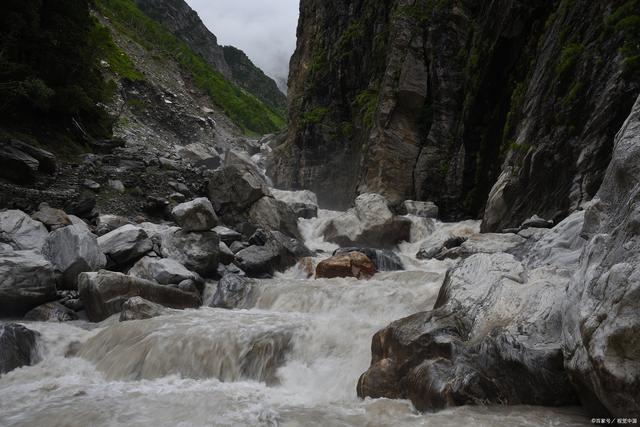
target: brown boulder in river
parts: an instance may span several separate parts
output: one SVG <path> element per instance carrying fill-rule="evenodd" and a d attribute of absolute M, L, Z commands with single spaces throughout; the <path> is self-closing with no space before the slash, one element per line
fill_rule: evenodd
<path fill-rule="evenodd" d="M 354 251 L 352 252 L 339 254 L 328 259 L 321 261 L 316 268 L 316 278 L 354 277 L 360 279 L 370 279 L 376 272 L 376 268 L 372 261 L 365 255 L 359 252 Z"/>

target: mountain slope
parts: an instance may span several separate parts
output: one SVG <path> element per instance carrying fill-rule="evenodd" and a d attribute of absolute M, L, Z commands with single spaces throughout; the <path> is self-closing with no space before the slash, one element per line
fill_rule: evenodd
<path fill-rule="evenodd" d="M 483 217 L 485 230 L 496 230 L 515 225 L 535 213 L 558 220 L 595 194 L 610 156 L 613 138 L 638 94 L 638 1 L 589 2 L 578 0 L 524 2 L 515 0 L 470 1 L 392 0 L 382 2 L 369 0 L 332 1 L 302 0 L 297 49 L 292 59 L 289 86 L 290 124 L 287 140 L 278 150 L 272 171 L 277 186 L 314 189 L 326 206 L 340 207 L 350 204 L 355 194 L 370 191 L 383 193 L 396 204 L 406 199 L 432 200 L 439 204 L 444 218 Z"/>
<path fill-rule="evenodd" d="M 183 41 L 195 52 L 201 55 L 211 65 L 228 79 L 246 90 L 279 113 L 284 115 L 286 108 L 286 97 L 278 88 L 275 82 L 254 65 L 241 50 L 228 46 L 222 47 L 218 45 L 216 36 L 209 31 L 198 16 L 184 0 L 135 0 L 136 5 L 146 14 L 163 25 L 176 36 Z"/>

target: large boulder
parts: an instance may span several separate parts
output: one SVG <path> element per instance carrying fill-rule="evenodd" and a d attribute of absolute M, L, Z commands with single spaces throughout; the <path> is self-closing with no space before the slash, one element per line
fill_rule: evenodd
<path fill-rule="evenodd" d="M 612 159 L 597 197 L 586 210 L 582 234 L 589 239 L 580 257 L 579 265 L 569 285 L 564 305 L 563 329 L 565 365 L 583 403 L 593 416 L 635 418 L 640 417 L 640 304 L 640 239 L 640 194 L 637 189 L 640 178 L 640 99 L 639 97 L 629 117 L 616 137 Z"/>
<path fill-rule="evenodd" d="M 208 191 L 208 197 L 218 211 L 227 217 L 246 211 L 254 203 L 264 196 L 271 194 L 266 179 L 251 161 L 237 153 L 230 152 L 226 155 L 224 167 L 212 173 L 209 178 Z"/>
<path fill-rule="evenodd" d="M 217 226 L 218 222 L 218 218 L 210 201 L 205 198 L 200 198 L 177 205 L 171 212 L 177 224 L 186 231 L 207 231 Z"/>
<path fill-rule="evenodd" d="M 241 233 L 232 229 L 222 226 L 216 226 L 213 230 L 219 237 L 220 241 L 230 246 L 234 242 L 242 240 L 243 237 Z"/>
<path fill-rule="evenodd" d="M 119 273 L 102 270 L 98 272 L 82 273 L 79 277 L 78 287 L 80 298 L 85 307 L 88 319 L 94 322 L 99 322 L 122 310 L 123 304 L 130 298 L 138 296 L 157 304 L 176 309 L 195 308 L 201 306 L 201 300 L 198 295 L 181 291 L 175 288 L 158 284 L 153 282 Z"/>
<path fill-rule="evenodd" d="M 274 198 L 287 204 L 293 211 L 297 219 L 298 218 L 303 218 L 308 219 L 317 217 L 319 208 L 316 194 L 308 190 L 294 191 L 290 191 L 271 189 Z"/>
<path fill-rule="evenodd" d="M 177 228 L 172 228 L 162 234 L 161 248 L 162 256 L 168 258 L 175 260 L 183 265 L 189 270 L 194 271 L 203 276 L 208 276 L 215 273 L 218 267 L 219 255 L 219 239 L 217 234 L 211 231 L 199 232 L 190 232 Z"/>
<path fill-rule="evenodd" d="M 134 297 L 125 301 L 122 306 L 122 310 L 120 314 L 119 321 L 121 322 L 125 321 L 149 319 L 168 313 L 170 310 L 159 304 L 154 303 L 140 297 Z"/>
<path fill-rule="evenodd" d="M 381 248 L 390 248 L 402 241 L 410 241 L 411 221 L 407 218 L 395 216 L 389 207 L 388 201 L 382 196 L 377 194 L 362 194 L 356 198 L 355 207 L 330 221 L 326 227 L 324 234 L 326 240 L 342 246 L 349 246 Z"/>
<path fill-rule="evenodd" d="M 277 231 L 271 232 L 259 229 L 250 239 L 250 246 L 242 249 L 235 253 L 235 263 L 239 267 L 251 277 L 270 277 L 277 271 L 283 271 L 294 265 L 299 258 L 311 256 L 311 251 L 302 243 L 298 240 Z"/>
<path fill-rule="evenodd" d="M 45 150 L 15 139 L 12 139 L 7 143 L 14 148 L 24 153 L 38 161 L 38 171 L 49 174 L 55 173 L 57 168 L 57 163 L 55 155 L 50 152 Z"/>
<path fill-rule="evenodd" d="M 570 270 L 551 270 L 548 266 L 526 271 L 523 265 L 510 254 L 474 254 L 448 273 L 433 310 L 416 314 L 397 321 L 378 332 L 373 338 L 371 367 L 360 377 L 357 389 L 359 396 L 398 398 L 410 399 L 418 410 L 436 410 L 451 406 L 482 403 L 525 404 L 554 406 L 575 404 L 578 400 L 564 367 L 561 347 L 562 298 L 570 275 Z"/>
<path fill-rule="evenodd" d="M 13 323 L 7 323 L 5 324 L 0 324 L 0 375 L 5 374 L 17 368 L 24 366 L 29 366 L 37 362 L 39 358 L 36 345 L 39 334 L 21 325 Z"/>
<path fill-rule="evenodd" d="M 297 217 L 295 213 L 288 204 L 272 197 L 263 197 L 255 203 L 254 203 L 249 212 L 249 222 L 256 226 L 269 231 L 279 231 L 297 238 L 301 238 L 297 223 Z"/>
<path fill-rule="evenodd" d="M 449 240 L 443 245 L 443 249 L 433 257 L 440 260 L 450 258 L 465 258 L 477 253 L 493 253 L 506 252 L 516 248 L 524 243 L 526 239 L 516 234 L 510 233 L 485 233 L 472 235 L 461 241 L 459 245 L 454 245 L 453 242 L 458 240 Z"/>
<path fill-rule="evenodd" d="M 78 226 L 69 226 L 52 231 L 46 241 L 42 251 L 43 255 L 51 262 L 56 270 L 62 273 L 63 284 L 66 289 L 77 289 L 77 277 L 81 272 L 96 271 L 105 267 L 107 262 L 106 258 L 99 246 L 97 237 L 85 228 Z"/>
<path fill-rule="evenodd" d="M 141 257 L 153 249 L 153 245 L 145 230 L 130 224 L 118 228 L 98 238 L 98 243 L 101 250 L 107 257 L 108 266 L 122 265 L 135 260 Z"/>
<path fill-rule="evenodd" d="M 22 151 L 12 146 L 3 143 L 0 147 L 0 177 L 5 178 L 17 183 L 30 183 L 35 179 L 39 166 L 38 160 Z"/>
<path fill-rule="evenodd" d="M 330 258 L 322 261 L 316 266 L 316 279 L 323 278 L 354 277 L 358 279 L 370 279 L 376 272 L 376 268 L 372 261 L 362 252 L 355 252 L 341 253 Z"/>
<path fill-rule="evenodd" d="M 31 215 L 32 219 L 42 222 L 46 226 L 48 230 L 55 230 L 72 224 L 71 220 L 63 210 L 57 209 L 51 207 L 45 203 L 41 203 L 39 207 L 38 211 Z"/>
<path fill-rule="evenodd" d="M 235 274 L 227 274 L 218 282 L 216 292 L 210 305 L 211 307 L 215 307 L 228 309 L 241 308 L 248 308 L 251 295 L 255 282 L 247 277 Z"/>
<path fill-rule="evenodd" d="M 0 213 L 0 242 L 8 244 L 17 250 L 41 250 L 48 236 L 48 232 L 45 226 L 40 222 L 34 220 L 22 211 L 16 210 L 9 210 Z"/>
<path fill-rule="evenodd" d="M 98 216 L 95 230 L 97 235 L 101 236 L 110 232 L 116 229 L 126 225 L 131 224 L 128 219 L 120 216 L 107 214 Z"/>
<path fill-rule="evenodd" d="M 340 254 L 354 252 L 354 251 L 362 253 L 368 257 L 372 261 L 375 266 L 377 271 L 395 271 L 404 270 L 403 264 L 399 256 L 394 251 L 368 248 L 358 248 L 353 247 L 349 248 L 339 248 L 335 250 L 333 254 L 334 256 Z"/>
<path fill-rule="evenodd" d="M 24 315 L 24 320 L 46 322 L 63 322 L 77 320 L 78 316 L 75 312 L 59 302 L 49 302 L 33 309 Z"/>
<path fill-rule="evenodd" d="M 56 299 L 56 278 L 53 266 L 40 254 L 34 251 L 12 251 L 10 252 L 0 252 L 0 317 L 10 315 L 22 314 L 37 306 Z"/>
<path fill-rule="evenodd" d="M 156 282 L 163 285 L 178 284 L 186 280 L 192 280 L 195 282 L 201 282 L 202 280 L 198 274 L 187 269 L 184 265 L 173 259 L 146 256 L 141 259 L 129 270 L 128 274 L 132 276 Z"/>

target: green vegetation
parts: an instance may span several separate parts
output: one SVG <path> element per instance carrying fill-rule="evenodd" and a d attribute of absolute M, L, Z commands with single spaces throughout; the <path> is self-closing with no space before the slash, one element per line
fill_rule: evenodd
<path fill-rule="evenodd" d="M 147 16 L 135 6 L 132 0 L 96 0 L 97 5 L 101 13 L 108 17 L 116 28 L 130 37 L 150 52 L 157 52 L 159 57 L 173 59 L 181 65 L 183 69 L 192 75 L 197 86 L 206 91 L 214 102 L 246 133 L 259 134 L 274 132 L 284 127 L 285 121 L 282 114 L 267 106 L 255 97 L 247 92 L 231 83 L 200 56 L 195 53 L 183 42 L 178 39 L 158 23 Z"/>
<path fill-rule="evenodd" d="M 111 97 L 114 88 L 103 80 L 98 59 L 105 43 L 96 21 L 90 16 L 88 0 L 3 0 L 0 4 L 0 113 L 0 125 L 15 131 L 28 131 L 31 135 L 44 136 L 48 147 L 69 145 L 80 139 L 111 137 L 113 121 L 101 105 Z"/>
<path fill-rule="evenodd" d="M 329 110 L 327 107 L 318 107 L 306 112 L 301 115 L 300 124 L 302 127 L 306 127 L 310 125 L 321 123 L 325 118 L 328 114 Z"/>
<path fill-rule="evenodd" d="M 378 102 L 379 94 L 378 89 L 370 88 L 359 93 L 356 97 L 353 103 L 354 108 L 356 108 L 360 115 L 365 126 L 370 127 L 373 125 Z"/>
<path fill-rule="evenodd" d="M 617 33 L 622 35 L 623 39 L 622 44 L 619 51 L 623 57 L 623 65 L 625 73 L 633 78 L 637 79 L 640 72 L 640 0 L 631 0 L 626 2 L 615 10 L 607 19 L 607 27 L 611 32 L 611 29 Z"/>
<path fill-rule="evenodd" d="M 135 66 L 132 61 L 114 42 L 108 29 L 101 25 L 97 24 L 94 29 L 96 38 L 101 40 L 99 51 L 100 58 L 106 61 L 113 72 L 124 78 L 134 81 L 144 80 L 143 74 L 135 68 Z"/>
<path fill-rule="evenodd" d="M 364 36 L 364 31 L 362 23 L 357 21 L 351 23 L 343 33 L 338 41 L 338 46 L 341 50 L 345 49 L 353 43 L 360 39 Z"/>
<path fill-rule="evenodd" d="M 584 52 L 584 45 L 575 43 L 570 43 L 563 48 L 560 55 L 560 58 L 555 68 L 556 72 L 559 76 L 563 76 L 568 72 L 572 71 Z"/>

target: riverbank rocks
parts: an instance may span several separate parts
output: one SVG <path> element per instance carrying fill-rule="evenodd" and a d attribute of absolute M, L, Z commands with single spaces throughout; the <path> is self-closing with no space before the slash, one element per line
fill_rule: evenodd
<path fill-rule="evenodd" d="M 56 270 L 62 273 L 62 283 L 66 289 L 77 289 L 77 277 L 81 272 L 94 271 L 98 271 L 106 266 L 107 260 L 98 243 L 97 237 L 85 228 L 74 226 L 68 226 L 56 230 L 50 233 L 44 245 L 42 252 L 45 257 L 50 261 Z"/>
<path fill-rule="evenodd" d="M 75 312 L 59 302 L 50 302 L 37 307 L 25 314 L 24 319 L 29 321 L 52 322 L 65 322 L 79 319 L 78 316 Z"/>
<path fill-rule="evenodd" d="M 301 242 L 278 231 L 270 232 L 260 229 L 259 228 L 249 240 L 250 246 L 239 250 L 235 254 L 235 264 L 249 276 L 263 278 L 270 277 L 277 271 L 283 271 L 295 264 L 299 258 L 313 255 L 310 250 Z"/>
<path fill-rule="evenodd" d="M 216 292 L 210 305 L 212 307 L 229 309 L 244 308 L 248 306 L 250 296 L 254 285 L 254 281 L 244 276 L 233 274 L 227 274 L 218 282 Z"/>
<path fill-rule="evenodd" d="M 149 252 L 153 249 L 153 245 L 146 232 L 142 228 L 129 224 L 112 231 L 98 238 L 98 244 L 103 253 L 107 256 L 108 266 L 122 265 L 137 259 Z"/>
<path fill-rule="evenodd" d="M 357 389 L 359 397 L 409 398 L 418 410 L 427 411 L 460 405 L 481 403 L 528 404 L 554 406 L 576 404 L 577 398 L 564 367 L 560 345 L 562 310 L 562 299 L 570 274 L 553 275 L 546 267 L 526 272 L 522 264 L 509 254 L 474 254 L 448 273 L 433 310 L 413 315 L 394 322 L 373 337 L 371 367 L 360 378 Z"/>
<path fill-rule="evenodd" d="M 528 228 L 553 228 L 554 222 L 550 220 L 546 220 L 534 214 L 532 217 L 524 221 L 520 227 L 520 231 Z"/>
<path fill-rule="evenodd" d="M 464 240 L 457 246 L 460 238 L 454 238 L 449 240 L 443 245 L 443 249 L 433 257 L 440 260 L 446 259 L 465 258 L 477 253 L 496 253 L 509 251 L 524 243 L 526 239 L 518 235 L 510 233 L 485 233 L 481 234 L 475 234 Z M 452 247 L 447 248 L 448 244 Z"/>
<path fill-rule="evenodd" d="M 0 147 L 0 177 L 10 180 L 16 183 L 30 183 L 34 181 L 39 167 L 39 163 L 35 158 L 9 145 L 3 143 Z"/>
<path fill-rule="evenodd" d="M 101 236 L 131 223 L 128 219 L 120 216 L 114 215 L 101 215 L 97 217 L 96 234 L 99 236 Z"/>
<path fill-rule="evenodd" d="M 38 211 L 32 214 L 32 219 L 41 222 L 46 226 L 48 230 L 52 231 L 72 224 L 71 220 L 64 211 L 50 207 L 47 203 L 43 203 L 39 205 Z"/>
<path fill-rule="evenodd" d="M 192 293 L 188 293 L 172 287 L 162 285 L 146 280 L 114 272 L 103 271 L 80 274 L 78 286 L 80 298 L 84 305 L 89 320 L 93 322 L 99 322 L 116 313 L 120 312 L 125 301 L 133 297 L 139 296 L 151 302 L 175 309 L 196 308 L 201 305 L 200 297 Z"/>
<path fill-rule="evenodd" d="M 294 211 L 286 203 L 271 197 L 263 197 L 255 203 L 254 203 L 249 212 L 248 218 L 250 223 L 258 227 L 271 231 L 279 231 L 296 238 L 301 238 L 297 223 L 297 217 Z"/>
<path fill-rule="evenodd" d="M 232 229 L 222 226 L 217 226 L 212 230 L 218 235 L 221 242 L 223 242 L 229 246 L 237 241 L 241 241 L 243 237 L 242 234 Z"/>
<path fill-rule="evenodd" d="M 218 225 L 218 218 L 210 201 L 205 198 L 199 198 L 188 202 L 177 205 L 171 212 L 177 224 L 186 231 L 206 231 L 210 230 Z"/>
<path fill-rule="evenodd" d="M 565 313 L 563 321 L 563 349 L 566 367 L 584 405 L 593 416 L 635 418 L 640 416 L 640 263 L 640 195 L 637 190 L 640 179 L 640 98 L 638 98 L 629 117 L 616 137 L 612 159 L 597 196 L 586 209 L 582 233 L 589 240 L 581 255 L 578 267 L 569 285 L 563 308 Z"/>
<path fill-rule="evenodd" d="M 383 196 L 376 194 L 362 194 L 356 198 L 355 207 L 330 221 L 324 231 L 324 236 L 326 240 L 341 246 L 358 246 L 377 248 L 388 248 L 393 247 L 400 242 L 410 240 L 411 222 L 408 218 L 395 216 L 389 207 L 388 202 Z"/>
<path fill-rule="evenodd" d="M 403 202 L 402 209 L 402 213 L 416 216 L 424 218 L 438 218 L 439 208 L 435 203 L 426 201 L 417 201 L 407 200 Z"/>
<path fill-rule="evenodd" d="M 0 317 L 9 315 L 22 314 L 37 306 L 56 299 L 56 282 L 53 266 L 40 254 L 34 251 L 12 251 L 10 252 L 0 252 Z"/>
<path fill-rule="evenodd" d="M 168 313 L 170 310 L 159 304 L 154 303 L 140 297 L 134 297 L 127 300 L 123 303 L 119 319 L 120 322 L 135 320 L 141 320 L 153 318 Z"/>
<path fill-rule="evenodd" d="M 31 330 L 21 325 L 14 323 L 7 323 L 5 324 L 0 324 L 0 375 L 5 374 L 19 367 L 32 365 L 38 362 L 39 358 L 36 345 L 39 333 Z"/>
<path fill-rule="evenodd" d="M 192 280 L 195 282 L 203 282 L 198 274 L 187 269 L 184 265 L 173 259 L 146 256 L 141 259 L 129 270 L 128 274 L 132 276 L 156 282 L 163 285 L 178 284 L 186 280 Z"/>
<path fill-rule="evenodd" d="M 333 254 L 334 256 L 339 254 L 352 252 L 356 251 L 364 254 L 372 261 L 375 266 L 377 271 L 397 271 L 404 270 L 403 264 L 399 256 L 395 253 L 393 251 L 367 248 L 340 248 L 335 250 Z"/>
<path fill-rule="evenodd" d="M 161 252 L 163 257 L 172 259 L 184 265 L 188 270 L 193 271 L 205 277 L 215 273 L 218 267 L 219 255 L 219 239 L 217 234 L 211 231 L 197 232 L 190 232 L 177 228 L 171 228 L 161 234 Z"/>
<path fill-rule="evenodd" d="M 360 252 L 350 252 L 348 253 L 341 253 L 323 261 L 319 262 L 316 268 L 316 279 L 323 278 L 354 277 L 358 279 L 370 279 L 376 272 L 376 268 L 372 261 L 367 256 Z"/>
<path fill-rule="evenodd" d="M 15 250 L 35 250 L 40 251 L 48 236 L 48 232 L 45 226 L 40 222 L 34 220 L 25 213 L 18 210 L 7 210 L 0 213 L 0 242 L 11 245 Z"/>

